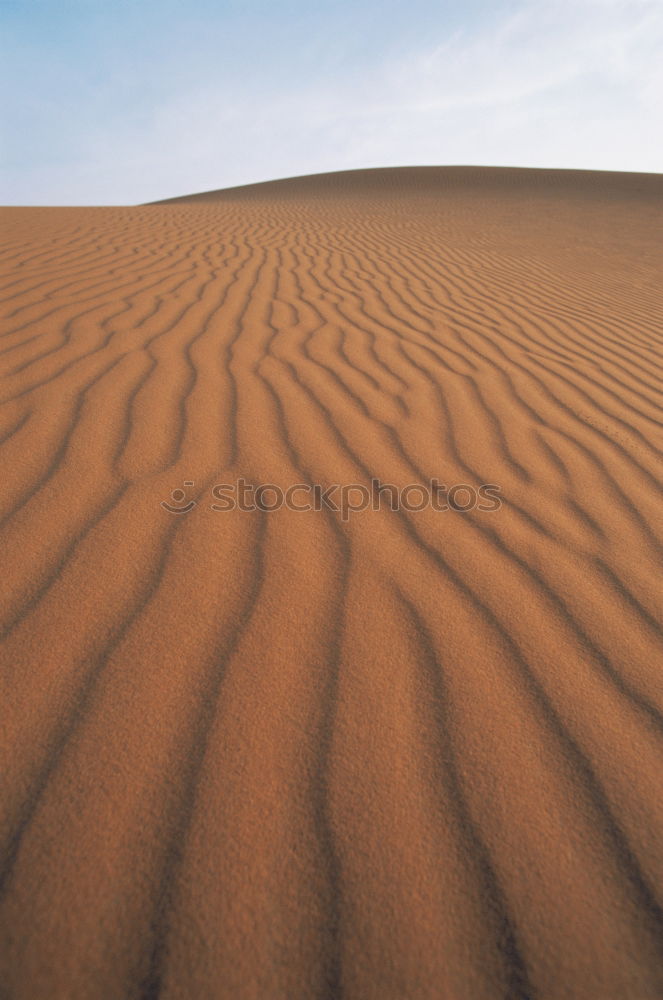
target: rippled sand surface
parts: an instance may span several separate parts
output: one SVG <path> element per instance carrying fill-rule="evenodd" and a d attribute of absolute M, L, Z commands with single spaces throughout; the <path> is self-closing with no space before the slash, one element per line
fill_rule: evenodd
<path fill-rule="evenodd" d="M 649 175 L 469 168 L 402 168 L 293 179 L 138 207 L 1 210 L 0 463 L 1 636 L 0 995 L 4 1000 L 303 1000 L 343 997 L 349 1000 L 658 1000 L 663 994 L 663 647 L 661 624 L 662 505 L 663 177 Z M 219 484 L 369 485 L 373 478 L 395 485 L 499 486 L 500 510 L 361 510 L 212 510 Z"/>

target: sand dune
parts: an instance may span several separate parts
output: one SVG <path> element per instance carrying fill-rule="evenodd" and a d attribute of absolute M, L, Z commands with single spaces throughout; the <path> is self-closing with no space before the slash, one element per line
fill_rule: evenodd
<path fill-rule="evenodd" d="M 3 797 L 0 827 L 0 996 L 9 1000 L 97 1000 L 103 998 L 437 1000 L 648 1000 L 663 996 L 663 771 L 661 419 L 663 295 L 660 271 L 663 177 L 571 171 L 409 168 L 290 179 L 138 207 L 2 209 L 0 500 Z M 214 510 L 216 486 L 255 485 L 412 484 L 500 488 L 500 510 L 377 510 Z"/>

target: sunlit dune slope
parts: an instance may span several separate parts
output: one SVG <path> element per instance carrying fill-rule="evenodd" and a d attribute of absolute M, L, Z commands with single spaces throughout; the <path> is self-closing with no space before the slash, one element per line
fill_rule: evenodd
<path fill-rule="evenodd" d="M 137 207 L 1 209 L 0 460 L 1 639 L 0 997 L 10 1000 L 290 1000 L 341 997 L 357 1000 L 656 1000 L 663 995 L 663 644 L 661 632 L 663 304 L 663 177 L 637 174 L 429 167 L 348 172 L 282 180 Z M 240 480 L 262 491 L 263 508 L 298 484 L 297 504 L 337 487 L 320 509 L 220 509 Z M 377 479 L 409 502 L 395 510 L 387 495 L 361 511 L 332 510 L 341 486 L 354 505 Z M 434 480 L 455 503 L 414 510 Z M 489 485 L 500 509 L 471 502 Z"/>

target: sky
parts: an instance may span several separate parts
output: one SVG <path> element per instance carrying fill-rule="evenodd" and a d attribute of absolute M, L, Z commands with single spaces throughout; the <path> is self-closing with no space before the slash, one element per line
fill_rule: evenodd
<path fill-rule="evenodd" d="M 280 177 L 373 166 L 469 164 L 663 172 L 663 0 L 318 0 L 0 0 L 0 203 L 20 205 L 108 205 L 131 204 Z"/>

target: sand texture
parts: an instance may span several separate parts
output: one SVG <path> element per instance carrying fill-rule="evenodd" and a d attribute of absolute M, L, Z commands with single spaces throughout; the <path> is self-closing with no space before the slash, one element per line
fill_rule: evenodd
<path fill-rule="evenodd" d="M 657 1000 L 663 996 L 663 643 L 661 625 L 662 504 L 663 176 L 470 168 L 402 168 L 293 179 L 137 207 L 1 210 L 0 462 L 1 637 L 0 996 L 5 1000 L 420 1000 Z M 214 510 L 214 487 L 241 479 L 253 485 L 407 484 L 494 484 L 502 491 L 500 510 L 365 510 Z M 163 502 L 193 503 L 189 513 L 170 513 Z"/>

